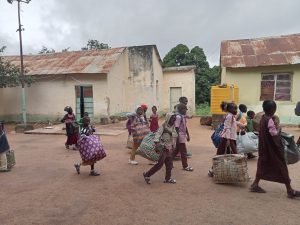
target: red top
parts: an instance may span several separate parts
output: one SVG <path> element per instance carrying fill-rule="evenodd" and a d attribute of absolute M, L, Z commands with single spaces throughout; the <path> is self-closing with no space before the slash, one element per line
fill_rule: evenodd
<path fill-rule="evenodd" d="M 151 132 L 155 132 L 157 131 L 159 127 L 158 122 L 158 115 L 156 114 L 152 114 L 150 117 L 151 122 L 150 123 L 150 130 Z"/>

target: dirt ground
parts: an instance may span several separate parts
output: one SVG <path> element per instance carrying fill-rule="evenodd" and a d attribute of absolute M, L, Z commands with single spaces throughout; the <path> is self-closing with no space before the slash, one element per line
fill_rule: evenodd
<path fill-rule="evenodd" d="M 214 184 L 207 175 L 207 171 L 211 164 L 211 158 L 215 153 L 210 140 L 211 130 L 207 127 L 200 126 L 199 117 L 188 121 L 191 135 L 191 141 L 188 145 L 188 149 L 193 153 L 193 157 L 189 160 L 189 164 L 194 167 L 195 172 L 187 172 L 182 170 L 180 161 L 175 161 L 172 175 L 177 181 L 176 185 L 163 183 L 164 168 L 151 178 L 152 184 L 147 186 L 141 174 L 150 168 L 148 161 L 138 156 L 139 166 L 128 165 L 129 151 L 125 148 L 127 133 L 115 137 L 103 136 L 102 140 L 108 156 L 95 165 L 102 175 L 98 177 L 89 177 L 89 167 L 82 167 L 80 176 L 75 171 L 73 163 L 79 161 L 80 157 L 78 152 L 64 149 L 65 135 L 44 135 L 16 134 L 9 132 L 8 136 L 11 146 L 15 151 L 17 163 L 12 172 L 0 174 L 0 200 L 1 204 L 0 217 L 0 225 L 7 225 L 14 224 L 18 225 L 37 224 L 47 225 L 108 224 L 112 225 L 157 224 L 167 225 L 186 224 L 214 224 L 218 225 L 227 224 L 247 225 L 290 224 L 299 224 L 299 213 L 300 201 L 287 199 L 284 185 L 275 183 L 261 181 L 261 186 L 267 190 L 267 194 L 255 194 L 248 191 L 249 184 L 239 185 L 224 185 Z M 292 185 L 300 190 L 300 162 L 289 167 Z M 257 159 L 248 161 L 249 175 L 254 178 Z M 299 128 L 287 128 L 288 132 L 294 133 L 297 138 L 300 134 Z"/>

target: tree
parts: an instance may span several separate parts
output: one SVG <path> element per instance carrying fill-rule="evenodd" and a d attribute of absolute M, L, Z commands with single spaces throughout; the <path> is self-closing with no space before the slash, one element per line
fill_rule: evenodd
<path fill-rule="evenodd" d="M 95 50 L 108 49 L 111 48 L 107 45 L 109 44 L 100 43 L 98 40 L 90 39 L 85 47 L 82 47 L 81 50 Z"/>
<path fill-rule="evenodd" d="M 42 46 L 42 48 L 38 53 L 38 54 L 42 54 L 55 53 L 55 50 L 53 48 L 51 49 L 46 48 L 48 47 Z"/>
<path fill-rule="evenodd" d="M 21 85 L 21 79 L 22 79 L 20 75 L 20 68 L 4 60 L 4 58 L 0 56 L 0 88 L 13 87 L 15 87 Z M 30 86 L 33 82 L 34 81 L 32 77 L 27 75 L 26 77 L 25 75 L 25 84 L 28 86 Z M 3 53 L 6 47 L 4 46 L 0 48 L 0 53 Z"/>
<path fill-rule="evenodd" d="M 219 77 L 219 67 L 215 66 L 211 68 L 210 67 L 204 52 L 203 49 L 198 46 L 196 46 L 190 50 L 186 45 L 180 44 L 170 50 L 164 58 L 163 61 L 165 67 L 180 66 L 195 65 L 196 67 L 195 73 L 196 77 L 196 103 L 198 104 L 208 102 L 210 102 L 210 87 L 215 84 L 219 83 L 220 78 Z"/>
<path fill-rule="evenodd" d="M 69 46 L 68 48 L 62 49 L 62 52 L 68 52 L 70 48 Z"/>

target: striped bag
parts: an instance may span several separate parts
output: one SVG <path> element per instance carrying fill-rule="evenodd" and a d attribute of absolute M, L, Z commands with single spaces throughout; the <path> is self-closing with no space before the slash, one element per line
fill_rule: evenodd
<path fill-rule="evenodd" d="M 141 144 L 137 150 L 137 154 L 138 154 L 147 159 L 152 161 L 157 162 L 160 156 L 164 146 L 160 146 L 156 148 L 154 141 L 155 135 L 155 133 L 152 133 L 152 132 L 145 136 Z"/>
<path fill-rule="evenodd" d="M 147 124 L 142 123 L 138 123 L 135 127 L 135 128 L 132 132 L 133 142 L 136 143 L 141 143 L 143 139 L 149 132 L 149 128 Z"/>
<path fill-rule="evenodd" d="M 242 154 L 227 154 L 223 155 L 218 155 L 214 157 L 213 156 L 212 162 L 213 160 L 213 179 L 215 183 L 234 183 L 247 182 L 251 179 L 250 178 L 248 174 L 247 162 L 246 157 Z"/>

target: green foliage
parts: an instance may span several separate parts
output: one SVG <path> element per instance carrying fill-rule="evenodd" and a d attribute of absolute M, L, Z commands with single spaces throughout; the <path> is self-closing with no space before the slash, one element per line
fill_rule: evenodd
<path fill-rule="evenodd" d="M 15 87 L 21 85 L 20 69 L 14 65 L 4 60 L 3 57 L 0 56 L 0 88 L 13 87 Z M 34 79 L 30 76 L 25 76 L 25 83 L 28 87 L 29 86 L 33 83 Z M 5 46 L 0 48 L 0 53 L 3 53 Z"/>
<path fill-rule="evenodd" d="M 208 103 L 202 103 L 204 104 L 200 104 L 196 106 L 196 115 L 200 115 L 203 116 L 207 115 L 211 115 L 210 107 Z"/>
<path fill-rule="evenodd" d="M 68 48 L 62 49 L 62 52 L 68 52 L 70 48 L 69 46 Z"/>
<path fill-rule="evenodd" d="M 90 39 L 89 41 L 88 39 L 88 42 L 86 46 L 81 48 L 83 50 L 94 50 L 107 49 L 111 48 L 108 45 L 108 44 L 101 43 L 97 40 Z"/>
<path fill-rule="evenodd" d="M 42 48 L 38 53 L 38 54 L 42 54 L 55 53 L 55 50 L 53 48 L 51 49 L 46 48 L 48 47 L 42 46 Z"/>
<path fill-rule="evenodd" d="M 170 50 L 164 58 L 163 61 L 165 67 L 183 66 L 192 65 L 196 65 L 195 75 L 196 73 L 196 103 L 199 104 L 203 103 L 210 102 L 210 86 L 220 83 L 219 67 L 215 66 L 211 68 L 210 67 L 204 52 L 203 49 L 198 46 L 196 46 L 190 50 L 186 45 L 180 44 Z"/>

